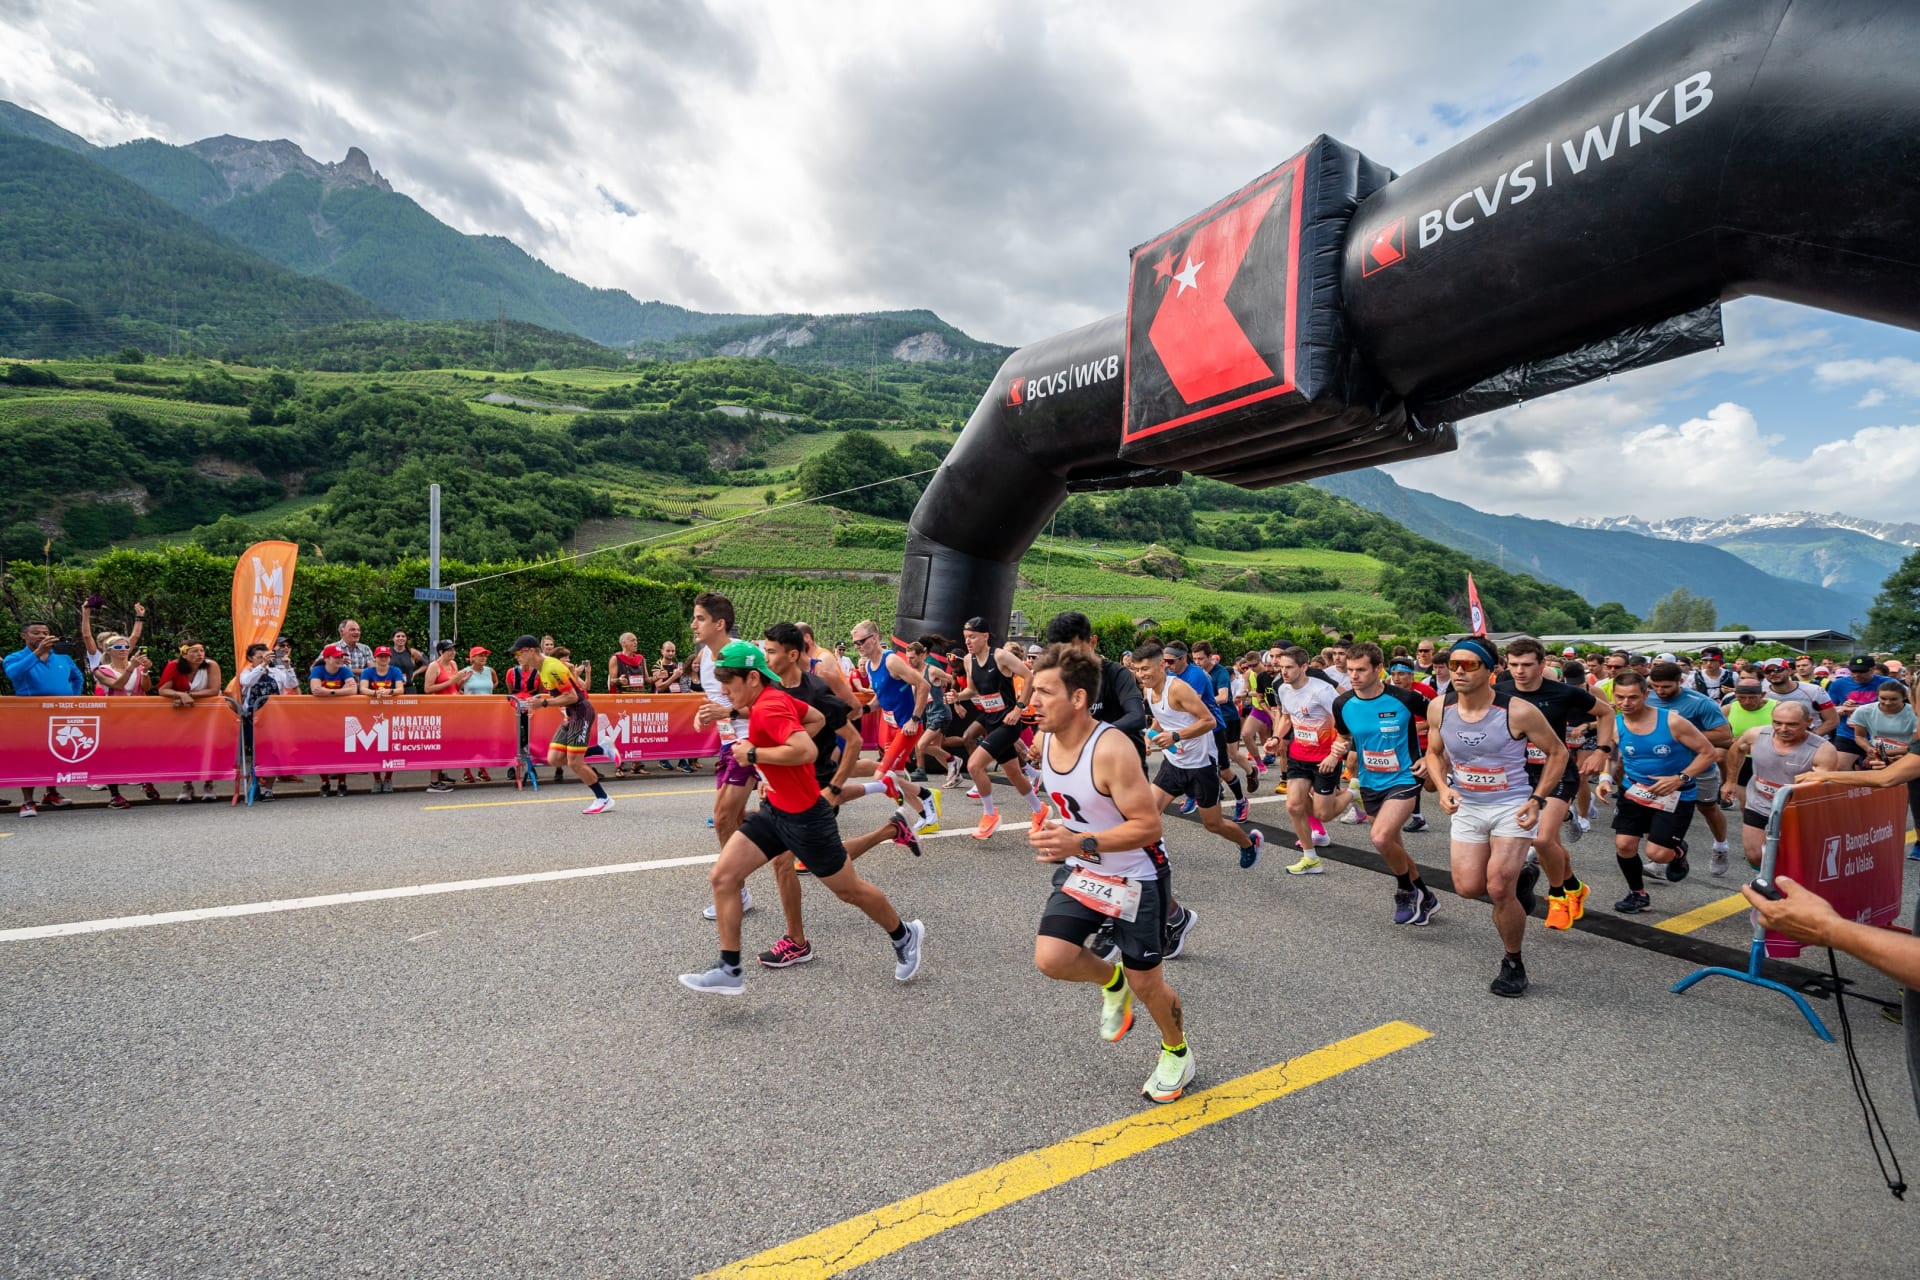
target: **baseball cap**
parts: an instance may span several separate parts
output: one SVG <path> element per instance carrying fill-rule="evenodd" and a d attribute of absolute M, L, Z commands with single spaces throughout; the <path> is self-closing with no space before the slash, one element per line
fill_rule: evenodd
<path fill-rule="evenodd" d="M 521 634 L 513 643 L 511 652 L 517 653 L 529 649 L 538 649 L 540 645 L 539 639 L 531 634 Z"/>
<path fill-rule="evenodd" d="M 778 679 L 771 670 L 759 645 L 742 640 L 735 640 L 726 645 L 720 652 L 716 660 L 716 667 L 734 668 L 759 672 L 766 683 L 777 683 Z"/>
<path fill-rule="evenodd" d="M 1856 654 L 1849 659 L 1848 668 L 1852 671 L 1859 672 L 1872 671 L 1874 664 L 1872 659 L 1869 655 L 1861 654 Z"/>
<path fill-rule="evenodd" d="M 378 646 L 371 651 L 375 657 L 388 657 L 392 656 L 392 648 L 385 646 Z"/>
<path fill-rule="evenodd" d="M 474 645 L 469 650 L 469 656 L 491 656 L 491 650 L 482 646 Z"/>
<path fill-rule="evenodd" d="M 273 643 L 273 647 L 278 648 L 291 648 L 291 639 L 283 635 L 276 637 Z"/>
<path fill-rule="evenodd" d="M 1773 657 L 1763 661 L 1761 665 L 1763 669 L 1778 669 L 1785 668 L 1789 666 L 1788 660 L 1780 657 Z"/>
<path fill-rule="evenodd" d="M 974 616 L 965 621 L 963 625 L 963 630 L 985 633 L 991 632 L 985 617 L 979 616 Z"/>
<path fill-rule="evenodd" d="M 1562 654 L 1563 657 L 1574 657 L 1578 656 L 1578 650 L 1573 646 L 1568 646 L 1563 649 Z"/>
<path fill-rule="evenodd" d="M 344 658 L 346 655 L 346 651 L 342 646 L 335 644 L 329 644 L 323 648 L 322 653 L 323 658 Z"/>
<path fill-rule="evenodd" d="M 1826 676 L 1831 674 L 1830 670 L 1826 665 L 1817 665 L 1814 670 L 1816 675 Z"/>
<path fill-rule="evenodd" d="M 1673 653 L 1667 652 L 1663 652 L 1655 656 L 1655 661 L 1672 663 L 1677 662 L 1677 658 Z"/>
<path fill-rule="evenodd" d="M 1896 675 L 1904 674 L 1905 669 L 1904 665 L 1900 660 L 1889 658 L 1886 664 L 1890 672 Z"/>
<path fill-rule="evenodd" d="M 1724 657 L 1724 652 L 1720 647 L 1710 646 L 1700 651 L 1700 657 L 1704 659 L 1709 658 L 1719 659 Z"/>
<path fill-rule="evenodd" d="M 454 641 L 449 638 L 444 638 L 435 643 L 435 653 L 442 653 L 450 651 L 456 647 Z"/>

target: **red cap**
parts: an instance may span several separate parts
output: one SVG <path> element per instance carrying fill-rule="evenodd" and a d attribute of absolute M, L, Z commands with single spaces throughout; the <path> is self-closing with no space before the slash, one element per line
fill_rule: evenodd
<path fill-rule="evenodd" d="M 482 646 L 477 645 L 470 648 L 469 653 L 469 657 L 480 656 L 491 656 L 491 650 Z"/>
<path fill-rule="evenodd" d="M 385 646 L 374 647 L 372 652 L 375 657 L 390 657 L 392 654 L 392 648 Z"/>
<path fill-rule="evenodd" d="M 322 658 L 344 658 L 346 655 L 346 650 L 341 646 L 334 644 L 328 644 L 322 651 Z"/>

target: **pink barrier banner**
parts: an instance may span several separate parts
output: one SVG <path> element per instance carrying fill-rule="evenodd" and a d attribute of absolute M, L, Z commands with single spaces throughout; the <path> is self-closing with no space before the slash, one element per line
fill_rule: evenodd
<path fill-rule="evenodd" d="M 326 697 L 287 695 L 270 698 L 255 715 L 254 752 L 256 774 L 264 777 L 313 773 L 361 773 L 509 765 L 516 759 L 517 713 L 513 701 L 503 696 L 464 697 L 456 695 L 389 698 L 358 696 Z"/>
<path fill-rule="evenodd" d="M 159 698 L 46 699 L 17 697 L 0 699 L 0 787 L 29 787 L 236 779 L 240 727 L 238 715 L 224 699 L 207 699 L 185 709 Z"/>
<path fill-rule="evenodd" d="M 595 694 L 589 696 L 596 717 L 592 741 L 612 748 L 624 759 L 647 760 L 711 757 L 719 755 L 719 737 L 717 727 L 696 728 L 693 715 L 707 700 L 700 694 Z M 528 742 L 535 763 L 545 762 L 547 746 L 565 719 L 565 708 L 540 708 L 529 713 Z"/>

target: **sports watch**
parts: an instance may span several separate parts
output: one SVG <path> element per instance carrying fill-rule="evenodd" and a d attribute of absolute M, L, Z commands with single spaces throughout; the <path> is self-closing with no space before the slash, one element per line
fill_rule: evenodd
<path fill-rule="evenodd" d="M 1091 835 L 1084 835 L 1080 841 L 1080 848 L 1083 854 L 1092 855 L 1098 853 L 1099 849 L 1097 838 Z"/>

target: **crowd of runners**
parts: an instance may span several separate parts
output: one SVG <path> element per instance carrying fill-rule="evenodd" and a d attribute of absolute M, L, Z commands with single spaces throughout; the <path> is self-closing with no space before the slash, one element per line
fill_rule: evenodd
<path fill-rule="evenodd" d="M 935 635 L 902 645 L 865 620 L 848 636 L 857 658 L 823 648 L 805 625 L 777 623 L 756 639 L 736 636 L 731 602 L 707 592 L 693 609 L 703 721 L 724 726 L 712 824 L 721 849 L 711 877 L 719 960 L 680 982 L 700 993 L 743 994 L 742 916 L 754 906 L 747 879 L 771 862 L 786 930 L 757 960 L 775 970 L 813 959 L 801 909 L 803 875 L 820 882 L 887 933 L 897 981 L 911 981 L 923 965 L 927 932 L 854 868 L 859 856 L 886 842 L 921 855 L 920 837 L 940 826 L 942 792 L 968 784 L 980 807 L 975 839 L 1000 833 L 1005 790 L 1017 796 L 1036 861 L 1057 866 L 1039 920 L 1033 960 L 1046 977 L 1101 987 L 1100 1035 L 1120 1041 L 1143 1002 L 1160 1036 L 1160 1055 L 1141 1092 L 1158 1103 L 1180 1098 L 1195 1074 L 1183 1010 L 1164 968 L 1186 948 L 1198 912 L 1175 899 L 1162 815 L 1174 804 L 1234 849 L 1244 870 L 1261 862 L 1266 836 L 1247 823 L 1249 800 L 1267 782 L 1283 796 L 1294 838 L 1288 875 L 1321 875 L 1329 821 L 1363 826 L 1393 879 L 1392 924 L 1424 927 L 1441 907 L 1402 838 L 1425 827 L 1424 799 L 1448 816 L 1453 891 L 1490 900 L 1502 953 L 1490 992 L 1516 998 L 1528 988 L 1522 945 L 1545 879 L 1545 929 L 1566 931 L 1585 914 L 1592 886 L 1574 873 L 1568 851 L 1610 810 L 1623 915 L 1650 909 L 1649 881 L 1686 879 L 1696 819 L 1706 827 L 1710 876 L 1731 873 L 1730 824 L 1739 823 L 1744 862 L 1757 867 L 1772 799 L 1786 783 L 1897 762 L 1917 736 L 1902 669 L 1857 658 L 1840 677 L 1780 661 L 1727 666 L 1716 648 L 1683 663 L 1676 654 L 1552 654 L 1538 640 L 1425 642 L 1389 655 L 1374 643 L 1338 644 L 1317 654 L 1283 645 L 1228 661 L 1204 643 L 1144 641 L 1118 661 L 1103 658 L 1084 614 L 1060 613 L 1033 644 L 998 643 L 986 618 L 969 619 L 957 644 Z M 840 811 L 864 797 L 883 797 L 871 830 L 843 836 Z M 862 758 L 861 716 L 881 717 L 879 758 Z"/>

